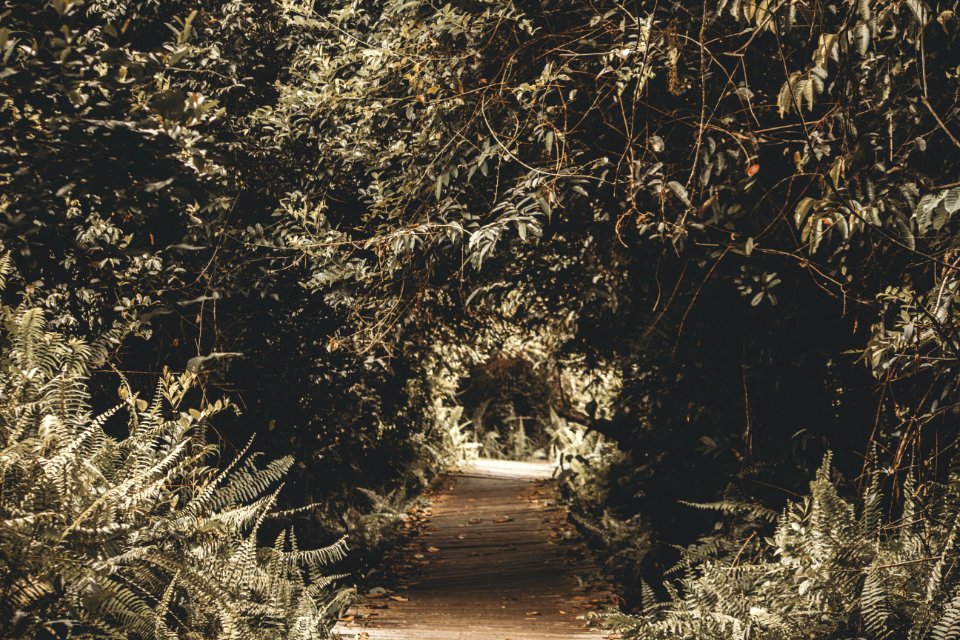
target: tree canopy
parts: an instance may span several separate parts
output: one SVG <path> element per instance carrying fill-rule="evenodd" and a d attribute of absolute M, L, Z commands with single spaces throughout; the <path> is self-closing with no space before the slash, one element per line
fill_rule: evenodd
<path fill-rule="evenodd" d="M 114 404 L 120 375 L 129 398 L 188 375 L 197 407 L 229 395 L 239 411 L 202 437 L 229 460 L 256 434 L 256 446 L 276 458 L 296 457 L 282 506 L 320 505 L 295 516 L 323 545 L 352 530 L 371 550 L 382 543 L 371 516 L 385 505 L 359 488 L 396 500 L 424 485 L 463 442 L 463 427 L 502 432 L 528 419 L 540 449 L 559 446 L 544 425 L 576 424 L 608 443 L 567 457 L 584 512 L 609 530 L 640 519 L 649 548 L 634 548 L 618 579 L 634 604 L 646 588 L 667 599 L 662 576 L 682 548 L 711 533 L 716 549 L 755 553 L 769 520 L 729 508 L 721 519 L 681 503 L 742 501 L 779 511 L 817 475 L 819 496 L 839 488 L 851 505 L 865 494 L 864 473 L 881 473 L 889 485 L 947 482 L 957 431 L 960 126 L 957 4 L 948 0 L 634 0 L 458 0 L 442 3 L 402 0 L 171 0 L 22 0 L 0 9 L 0 239 L 12 265 L 3 313 L 14 326 L 31 309 L 58 339 L 102 346 L 98 357 L 74 370 L 90 397 L 75 409 L 111 439 L 127 437 L 126 426 L 90 418 Z M 21 370 L 13 329 L 4 332 L 4 367 Z M 929 528 L 944 557 L 953 553 L 950 528 Z M 21 399 L 5 393 L 1 415 L 15 415 Z M 900 513 L 902 492 L 890 491 L 889 514 Z M 0 476 L 11 472 L 2 449 Z"/>

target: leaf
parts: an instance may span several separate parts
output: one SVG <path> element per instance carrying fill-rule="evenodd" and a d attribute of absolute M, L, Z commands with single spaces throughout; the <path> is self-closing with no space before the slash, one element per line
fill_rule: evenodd
<path fill-rule="evenodd" d="M 800 228 L 804 221 L 816 202 L 812 197 L 804 197 L 798 204 L 795 210 L 794 217 L 795 224 L 797 228 Z"/>
<path fill-rule="evenodd" d="M 794 95 L 794 90 L 800 76 L 800 72 L 792 72 L 779 92 L 777 102 L 779 114 L 782 118 L 792 113 L 795 108 Z"/>
<path fill-rule="evenodd" d="M 925 4 L 922 0 L 906 0 L 905 3 L 914 17 L 921 26 L 926 26 L 929 20 L 929 12 Z"/>
<path fill-rule="evenodd" d="M 939 203 L 941 199 L 939 194 L 925 194 L 920 200 L 915 207 L 914 214 L 918 219 L 918 223 L 921 223 L 921 219 L 928 215 Z"/>
<path fill-rule="evenodd" d="M 691 204 L 687 190 L 683 185 L 676 181 L 668 181 L 667 186 L 677 197 L 684 204 L 689 207 Z"/>
<path fill-rule="evenodd" d="M 191 37 L 193 27 L 193 23 L 198 13 L 198 10 L 194 9 L 187 17 L 184 21 L 182 30 L 178 35 L 178 44 L 185 44 Z"/>
<path fill-rule="evenodd" d="M 172 177 L 165 180 L 149 183 L 143 188 L 147 192 L 156 192 L 161 190 L 172 183 L 175 180 Z"/>
<path fill-rule="evenodd" d="M 844 173 L 845 165 L 845 161 L 842 156 L 837 158 L 831 167 L 829 174 L 833 185 L 838 186 L 840 185 L 841 179 Z"/>
<path fill-rule="evenodd" d="M 869 47 L 870 39 L 870 32 L 869 28 L 865 22 L 861 21 L 853 28 L 853 37 L 855 41 L 858 53 L 862 56 L 866 55 Z"/>
<path fill-rule="evenodd" d="M 954 187 L 943 192 L 943 199 L 942 203 L 948 214 L 951 215 L 960 210 L 960 187 Z"/>
<path fill-rule="evenodd" d="M 808 110 L 812 111 L 815 106 L 815 98 L 814 85 L 810 77 L 801 82 L 803 98 L 807 105 Z"/>

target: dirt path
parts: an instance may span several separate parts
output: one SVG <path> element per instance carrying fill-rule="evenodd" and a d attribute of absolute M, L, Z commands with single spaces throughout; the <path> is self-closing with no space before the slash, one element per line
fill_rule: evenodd
<path fill-rule="evenodd" d="M 595 640 L 605 638 L 604 632 L 585 630 L 584 614 L 612 600 L 609 588 L 599 579 L 583 544 L 566 521 L 565 511 L 556 505 L 556 488 L 550 478 L 550 464 L 480 460 L 458 473 L 442 477 L 433 494 L 431 507 L 425 510 L 425 524 L 402 555 L 410 564 L 398 586 L 383 594 L 378 590 L 363 598 L 346 622 L 339 624 L 336 631 L 344 638 L 379 640 Z"/>

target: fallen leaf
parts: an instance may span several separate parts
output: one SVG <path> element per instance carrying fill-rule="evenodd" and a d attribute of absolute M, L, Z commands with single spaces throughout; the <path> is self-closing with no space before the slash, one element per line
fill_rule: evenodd
<path fill-rule="evenodd" d="M 388 597 L 394 601 L 401 602 L 407 602 L 410 600 L 407 598 L 402 596 L 396 595 L 392 595 Z"/>
<path fill-rule="evenodd" d="M 426 548 L 429 553 L 436 553 L 440 551 L 441 550 L 437 547 L 433 546 L 430 546 Z"/>

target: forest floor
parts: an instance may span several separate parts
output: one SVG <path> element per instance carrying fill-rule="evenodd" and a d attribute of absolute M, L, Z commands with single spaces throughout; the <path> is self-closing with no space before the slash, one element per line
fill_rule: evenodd
<path fill-rule="evenodd" d="M 582 539 L 567 521 L 566 510 L 560 506 L 550 464 L 479 459 L 458 471 L 442 476 L 429 494 L 430 505 L 410 515 L 411 535 L 390 561 L 392 579 L 366 593 L 335 630 L 344 639 L 365 640 L 598 640 L 609 636 L 601 631 L 587 629 L 585 617 L 589 612 L 612 604 L 616 600 L 609 585 L 603 580 Z"/>

